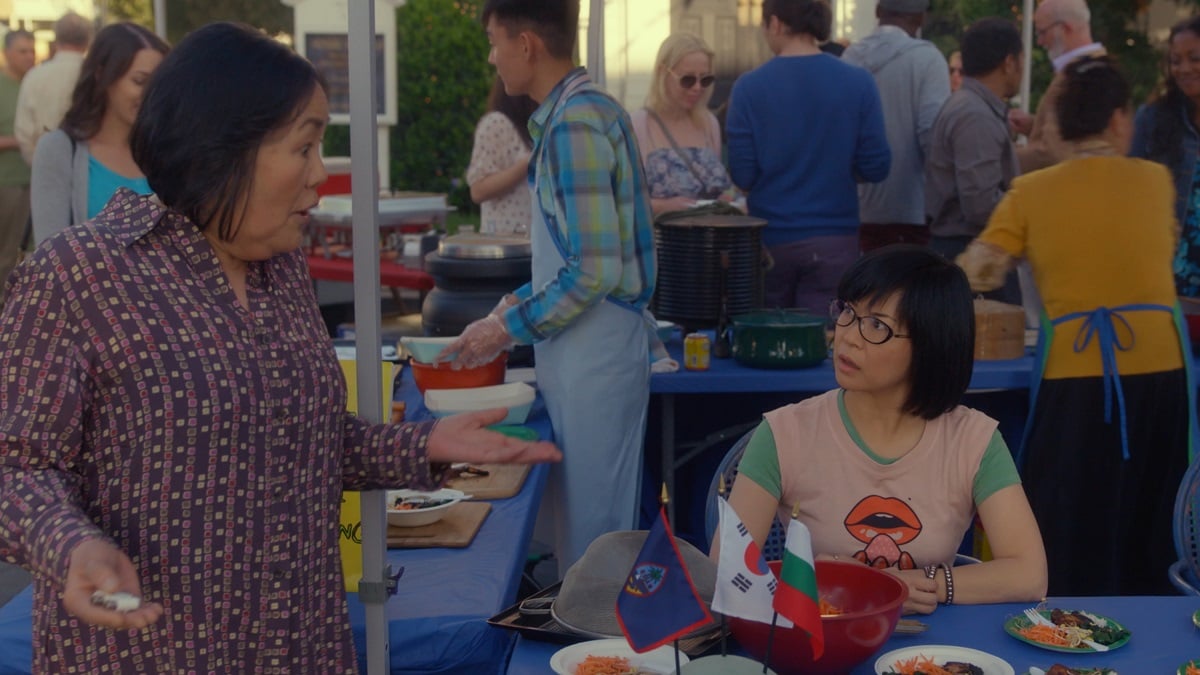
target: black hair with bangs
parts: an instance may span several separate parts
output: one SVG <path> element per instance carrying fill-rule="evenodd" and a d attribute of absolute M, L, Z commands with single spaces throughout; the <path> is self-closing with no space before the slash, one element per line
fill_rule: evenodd
<path fill-rule="evenodd" d="M 958 266 L 930 249 L 914 245 L 897 244 L 877 249 L 859 258 L 844 274 L 837 288 L 838 299 L 850 303 L 883 301 L 896 292 L 901 293 L 897 317 L 912 344 L 912 361 L 909 374 L 911 389 L 903 408 L 905 412 L 930 420 L 951 410 L 958 405 L 969 383 L 973 367 L 975 328 L 973 299 L 966 276 Z"/>

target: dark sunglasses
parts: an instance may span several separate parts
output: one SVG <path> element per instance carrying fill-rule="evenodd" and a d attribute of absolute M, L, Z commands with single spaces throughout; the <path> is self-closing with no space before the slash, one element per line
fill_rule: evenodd
<path fill-rule="evenodd" d="M 673 76 L 677 77 L 680 86 L 685 89 L 692 89 L 698 82 L 702 88 L 707 88 L 713 85 L 716 79 L 714 75 L 707 75 L 700 77 L 693 75 L 678 76 L 673 71 L 667 70 Z"/>

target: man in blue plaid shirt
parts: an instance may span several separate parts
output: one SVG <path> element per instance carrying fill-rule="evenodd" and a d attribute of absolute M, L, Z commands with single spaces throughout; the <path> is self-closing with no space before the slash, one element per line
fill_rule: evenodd
<path fill-rule="evenodd" d="M 482 13 L 491 48 L 489 57 L 510 95 L 527 94 L 540 104 L 528 123 L 534 143 L 529 170 L 534 209 L 530 230 L 533 266 L 531 283 L 506 296 L 489 316 L 471 324 L 443 354 L 465 367 L 486 363 L 512 344 L 535 344 L 536 377 L 565 460 L 552 469 L 546 515 L 553 514 L 560 575 L 577 559 L 596 536 L 610 531 L 636 528 L 642 450 L 649 393 L 648 332 L 645 309 L 654 290 L 655 268 L 654 236 L 650 200 L 629 115 L 572 62 L 578 19 L 578 0 L 488 0 Z"/>

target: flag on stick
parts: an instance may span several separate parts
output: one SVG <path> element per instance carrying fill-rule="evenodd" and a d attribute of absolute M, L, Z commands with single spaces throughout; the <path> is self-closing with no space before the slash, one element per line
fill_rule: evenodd
<path fill-rule="evenodd" d="M 664 509 L 660 508 L 660 513 L 635 561 L 617 601 L 616 612 L 619 625 L 628 642 L 635 652 L 641 653 L 657 648 L 712 622 L 711 614 L 701 599 L 685 566 L 669 527 Z"/>
<path fill-rule="evenodd" d="M 773 599 L 779 582 L 766 563 L 758 546 L 735 511 L 725 500 L 718 497 L 720 553 L 718 563 L 712 609 L 726 616 L 734 616 L 762 623 L 771 623 L 773 618 Z M 790 620 L 782 617 L 776 621 L 781 628 L 788 628 L 793 625 Z"/>
<path fill-rule="evenodd" d="M 823 653 L 824 644 L 810 531 L 800 520 L 792 519 L 788 526 L 779 587 L 775 593 L 773 607 L 782 616 L 786 617 L 809 633 L 811 649 L 814 659 L 819 659 Z"/>

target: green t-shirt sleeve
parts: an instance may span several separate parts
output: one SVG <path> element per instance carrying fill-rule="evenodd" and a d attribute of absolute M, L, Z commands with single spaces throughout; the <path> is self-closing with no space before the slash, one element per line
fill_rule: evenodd
<path fill-rule="evenodd" d="M 738 466 L 739 477 L 744 476 L 757 484 L 776 499 L 781 498 L 781 472 L 775 440 L 769 424 L 764 420 L 754 431 L 749 441 Z"/>
<path fill-rule="evenodd" d="M 1008 486 L 1021 483 L 1011 452 L 998 429 L 993 434 L 974 480 L 973 487 L 974 502 L 977 507 L 985 501 L 994 493 Z"/>

